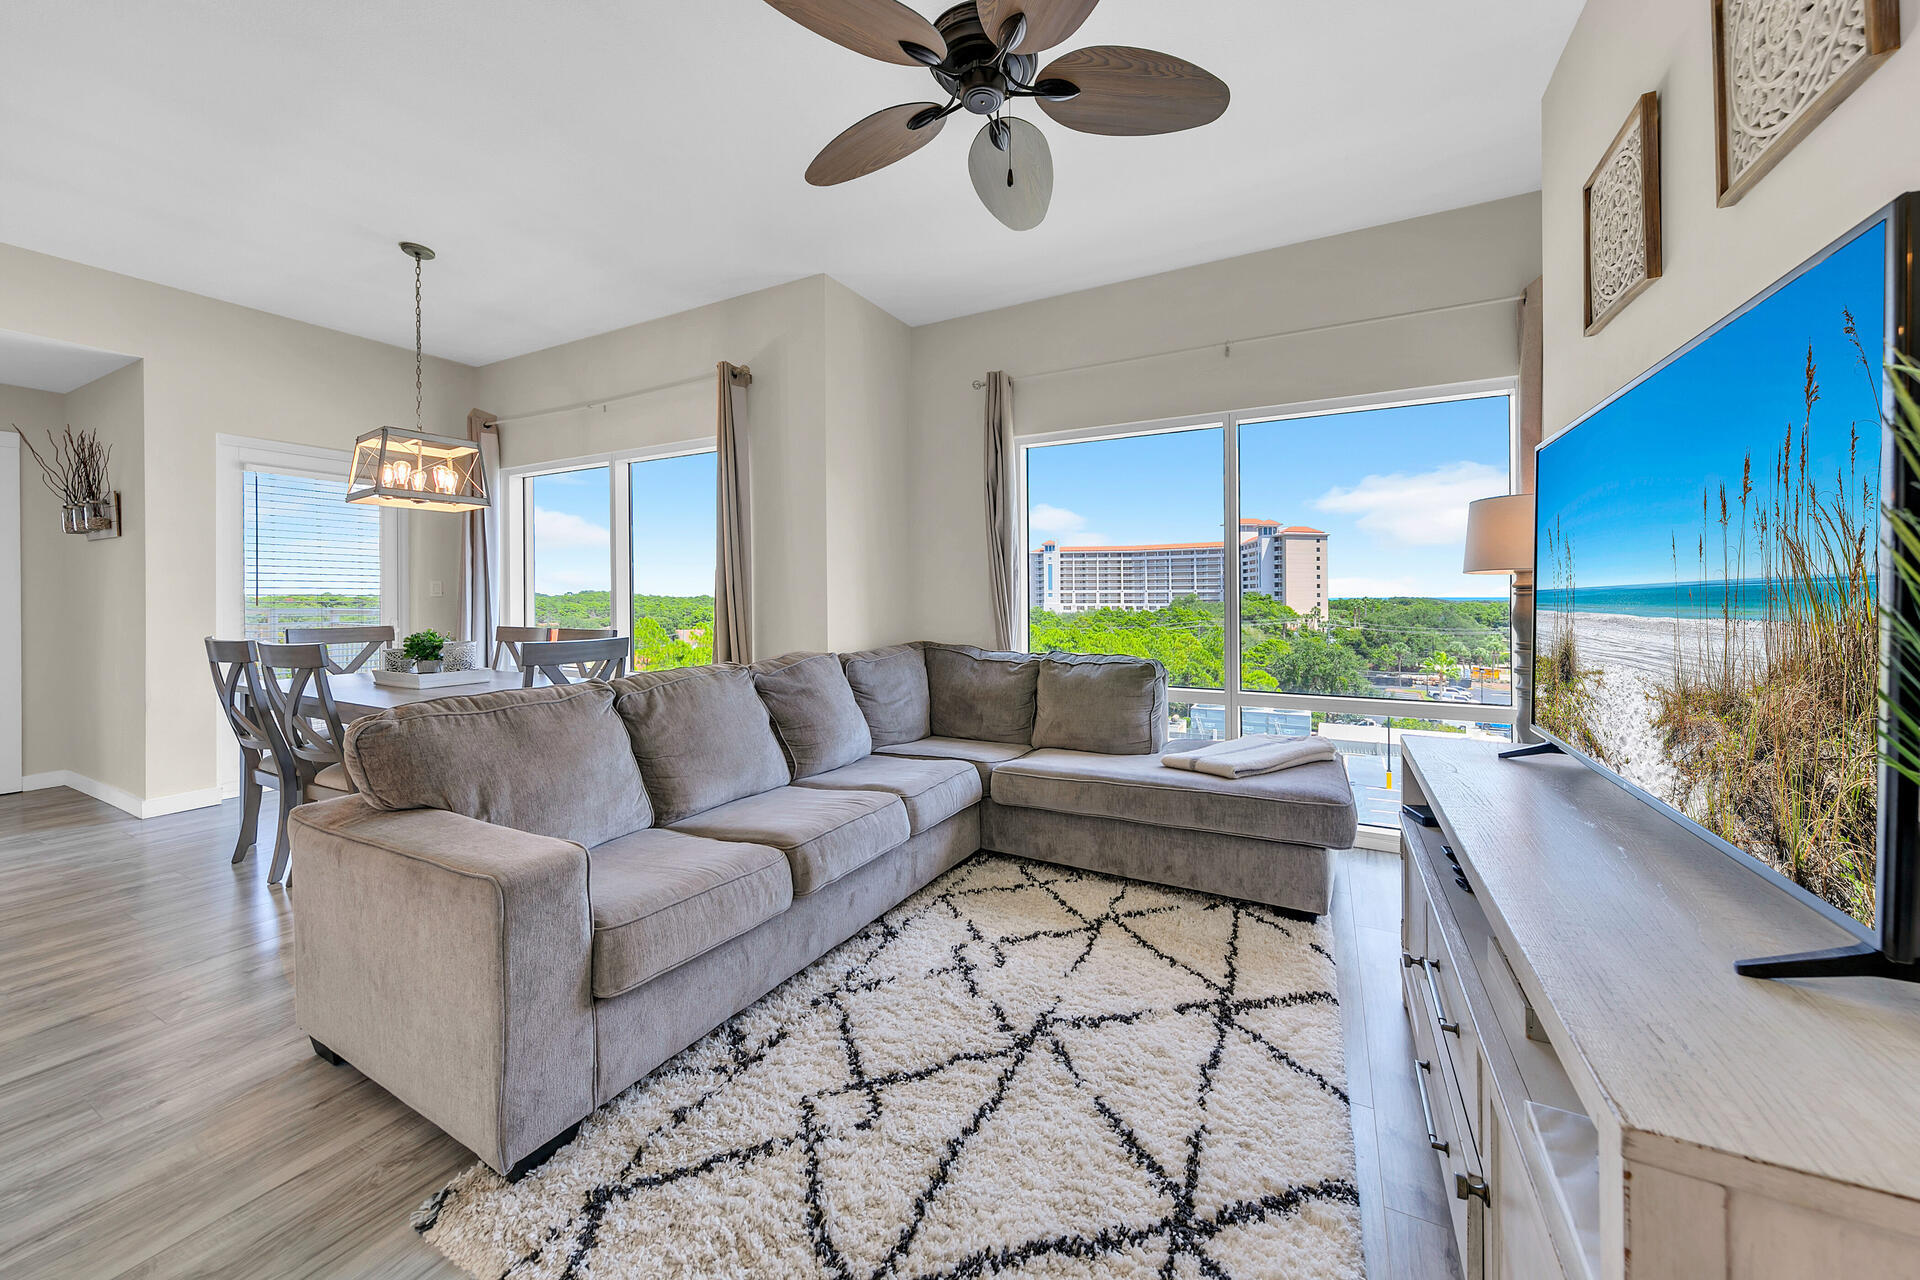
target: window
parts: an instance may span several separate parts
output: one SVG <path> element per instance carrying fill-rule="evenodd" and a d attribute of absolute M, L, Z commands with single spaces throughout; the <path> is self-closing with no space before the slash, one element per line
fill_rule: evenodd
<path fill-rule="evenodd" d="M 717 483 L 717 453 L 707 452 L 628 463 L 632 597 L 630 613 L 636 668 L 658 670 L 712 662 L 716 541 L 715 499 Z"/>
<path fill-rule="evenodd" d="M 1220 495 L 1225 429 L 1215 424 L 1026 449 L 1028 630 L 1031 651 L 1099 652 L 1158 658 L 1168 667 L 1170 685 L 1194 689 L 1222 690 L 1225 667 L 1225 604 Z"/>
<path fill-rule="evenodd" d="M 1328 737 L 1344 757 L 1364 822 L 1388 824 L 1398 803 L 1398 749 L 1402 735 L 1432 732 L 1508 738 L 1512 721 L 1511 626 L 1506 581 L 1461 574 L 1468 503 L 1507 491 L 1512 409 L 1510 384 L 1463 388 L 1389 403 L 1354 401 L 1241 414 L 1198 422 L 1081 432 L 1023 443 L 1028 648 L 1157 657 L 1170 672 L 1170 736 L 1218 739 L 1252 733 Z"/>
<path fill-rule="evenodd" d="M 1238 429 L 1241 542 L 1252 551 L 1241 585 L 1242 685 L 1244 690 L 1509 706 L 1512 699 L 1509 603 L 1504 580 L 1461 573 L 1468 503 L 1508 490 L 1509 398 L 1501 394 L 1241 423 Z"/>
<path fill-rule="evenodd" d="M 613 626 L 613 590 L 610 467 L 602 466 L 537 475 L 529 479 L 531 518 L 529 523 L 528 558 L 532 590 L 527 624 L 574 628 L 607 628 Z"/>
<path fill-rule="evenodd" d="M 241 623 L 246 638 L 279 642 L 288 627 L 379 625 L 383 617 L 382 519 L 379 507 L 347 505 L 345 480 L 247 469 L 241 475 L 242 580 L 244 601 Z"/>
<path fill-rule="evenodd" d="M 716 454 L 707 447 L 639 456 L 617 456 L 591 464 L 523 473 L 508 480 L 508 526 L 520 552 L 510 565 L 507 614 L 527 625 L 613 629 L 634 639 L 634 669 L 657 670 L 711 662 L 715 557 Z"/>

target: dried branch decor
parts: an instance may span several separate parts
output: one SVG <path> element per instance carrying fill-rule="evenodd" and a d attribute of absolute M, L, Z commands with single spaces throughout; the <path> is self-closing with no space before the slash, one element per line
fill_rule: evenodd
<path fill-rule="evenodd" d="M 69 424 L 58 437 L 48 430 L 48 455 L 42 455 L 25 433 L 12 426 L 40 470 L 45 486 L 59 499 L 65 511 L 67 533 L 90 533 L 113 529 L 115 503 L 109 473 L 111 445 L 102 445 L 95 430 L 75 431 Z"/>

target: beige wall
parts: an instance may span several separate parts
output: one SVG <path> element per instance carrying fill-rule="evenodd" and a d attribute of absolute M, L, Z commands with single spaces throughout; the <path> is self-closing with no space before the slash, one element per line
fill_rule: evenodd
<path fill-rule="evenodd" d="M 149 739 L 128 729 L 128 714 L 151 704 L 153 672 L 141 659 L 154 643 L 153 618 L 146 606 L 156 591 L 146 575 L 155 550 L 150 544 L 144 473 L 144 367 L 139 361 L 66 394 L 62 417 L 77 429 L 93 429 L 111 450 L 110 477 L 122 497 L 122 537 L 95 541 L 62 532 L 60 506 L 52 494 L 23 472 L 22 483 L 34 487 L 23 503 L 23 761 L 26 774 L 65 769 L 141 798 L 149 794 Z M 57 756 L 36 741 L 42 728 L 61 747 Z M 65 673 L 66 679 L 44 679 L 49 672 Z"/>
<path fill-rule="evenodd" d="M 906 448 L 901 429 L 909 347 L 906 327 L 831 279 L 815 276 L 683 313 L 490 365 L 477 371 L 476 392 L 482 407 L 507 419 L 501 429 L 503 467 L 518 467 L 711 438 L 717 409 L 713 368 L 720 359 L 750 366 L 755 378 L 748 395 L 757 654 L 770 655 L 793 649 L 857 648 L 898 638 L 911 620 L 892 581 L 904 568 L 900 520 L 905 511 Z"/>
<path fill-rule="evenodd" d="M 912 568 L 919 587 L 914 629 L 932 638 L 990 643 L 982 468 L 982 393 L 970 384 L 995 368 L 1013 373 L 1016 432 L 1026 434 L 1303 402 L 1515 375 L 1518 365 L 1515 299 L 1540 270 L 1538 197 L 1528 195 L 1160 275 L 915 329 L 910 407 Z"/>
<path fill-rule="evenodd" d="M 917 610 L 911 542 L 913 526 L 907 413 L 913 332 L 897 319 L 836 281 L 826 279 L 827 343 L 824 513 L 828 595 L 827 648 L 845 652 L 916 638 Z"/>
<path fill-rule="evenodd" d="M 136 445 L 114 453 L 116 481 L 129 503 L 129 536 L 94 558 L 73 547 L 77 576 L 51 579 L 31 566 L 38 535 L 26 530 L 25 687 L 46 676 L 33 655 L 67 651 L 58 602 L 122 600 L 136 577 L 144 594 L 144 626 L 118 627 L 111 638 L 115 662 L 139 664 L 145 698 L 107 700 L 97 732 L 140 757 L 139 767 L 115 760 L 113 771 L 138 780 L 129 790 L 154 805 L 200 801 L 216 786 L 216 759 L 231 743 L 204 676 L 202 637 L 216 630 L 214 579 L 215 436 L 225 434 L 344 448 L 371 426 L 412 421 L 412 352 L 7 246 L 0 246 L 0 328 L 141 357 L 134 371 L 145 400 Z M 420 517 L 412 525 L 410 624 L 451 630 L 456 620 L 457 522 Z M 428 429 L 461 435 L 473 397 L 473 370 L 432 359 L 426 366 L 425 405 Z M 29 770 L 73 769 L 102 764 L 75 745 L 56 760 L 33 757 L 29 733 Z M 82 418 L 93 410 L 85 387 L 68 399 L 74 427 L 105 425 Z M 102 412 L 121 403 L 107 397 L 112 377 L 97 384 Z M 426 594 L 434 576 L 444 581 L 447 595 L 435 600 Z"/>
<path fill-rule="evenodd" d="M 1903 191 L 1920 187 L 1920 133 L 1910 126 L 1920 97 L 1920 50 L 1898 51 L 1734 206 L 1717 208 L 1711 26 L 1707 4 L 1668 0 L 1588 0 L 1543 99 L 1544 419 L 1547 436 L 1563 429 L 1605 397 L 1730 312 Z M 1665 274 L 1592 338 L 1582 335 L 1583 184 L 1638 97 L 1650 89 L 1661 93 Z M 1920 4 L 1908 3 L 1902 20 L 1904 44 L 1914 44 Z"/>
<path fill-rule="evenodd" d="M 62 533 L 62 507 L 45 486 L 31 457 L 22 449 L 20 502 L 23 618 L 35 619 L 22 633 L 22 768 L 25 775 L 71 769 L 136 797 L 143 793 L 145 768 L 142 739 L 124 730 L 108 702 L 137 707 L 144 701 L 144 666 L 138 660 L 144 626 L 141 533 L 136 523 L 120 540 L 92 542 Z M 118 408 L 114 422 L 98 421 L 102 438 L 116 445 L 111 470 L 116 484 L 127 493 L 123 454 L 139 454 L 139 419 L 128 419 L 126 390 L 139 391 L 138 364 L 72 393 L 78 409 L 97 422 L 103 409 Z M 0 427 L 17 427 L 42 455 L 48 451 L 47 435 L 71 421 L 68 395 L 0 384 Z M 138 509 L 138 493 L 130 493 L 123 518 L 132 521 Z M 33 673 L 63 673 L 62 678 L 26 678 Z"/>

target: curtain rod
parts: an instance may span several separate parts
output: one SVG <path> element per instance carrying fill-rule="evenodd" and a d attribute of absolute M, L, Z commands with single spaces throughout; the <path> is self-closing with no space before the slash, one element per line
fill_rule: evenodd
<path fill-rule="evenodd" d="M 1512 295 L 1386 314 L 1209 343 L 1020 375 L 1011 379 L 1016 382 L 1029 381 L 1211 350 L 1221 348 L 1224 357 L 1230 357 L 1235 346 L 1332 331 L 1402 319 L 1423 317 L 1504 304 L 1518 304 L 1524 295 Z M 971 381 L 974 389 L 984 389 L 987 384 L 982 378 Z"/>
<path fill-rule="evenodd" d="M 598 407 L 604 408 L 609 405 L 681 387 L 709 381 L 716 376 L 711 370 L 607 397 L 582 401 L 555 407 L 500 417 L 495 420 L 498 425 Z"/>

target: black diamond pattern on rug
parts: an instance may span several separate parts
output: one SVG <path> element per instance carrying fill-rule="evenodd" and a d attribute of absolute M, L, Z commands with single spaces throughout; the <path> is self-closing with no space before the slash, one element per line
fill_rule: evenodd
<path fill-rule="evenodd" d="M 486 1277 L 787 1276 L 845 1280 L 977 1277 L 1341 1278 L 1363 1276 L 1344 1059 L 1327 930 L 1262 907 L 994 855 L 976 855 L 676 1058 L 592 1117 L 572 1145 L 513 1187 L 479 1165 L 421 1208 L 415 1226 L 458 1265 Z"/>

